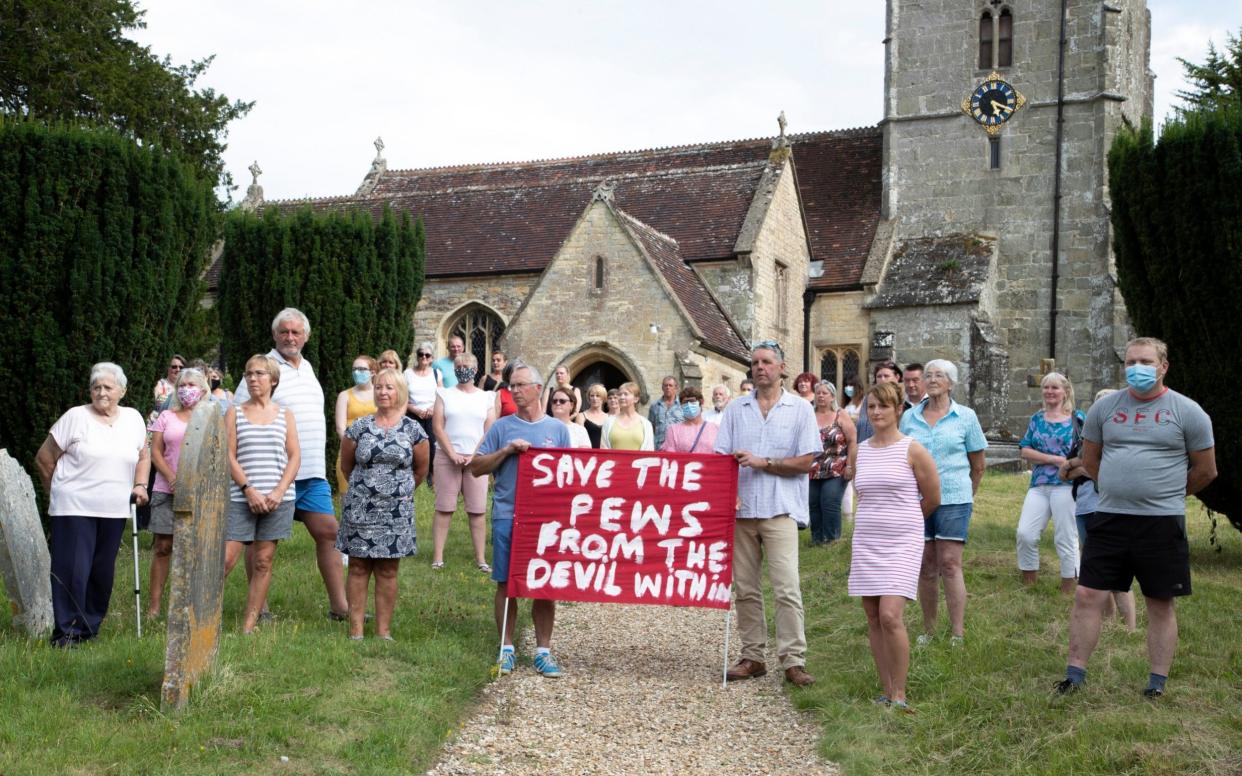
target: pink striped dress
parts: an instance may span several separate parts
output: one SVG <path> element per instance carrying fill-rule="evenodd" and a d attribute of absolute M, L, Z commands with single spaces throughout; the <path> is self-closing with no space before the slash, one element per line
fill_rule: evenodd
<path fill-rule="evenodd" d="M 852 543 L 852 556 L 847 593 L 852 596 L 898 595 L 915 601 L 924 542 L 923 522 L 918 485 L 908 461 L 909 436 L 886 447 L 873 447 L 871 438 L 859 445 L 854 485 L 859 497 Z"/>

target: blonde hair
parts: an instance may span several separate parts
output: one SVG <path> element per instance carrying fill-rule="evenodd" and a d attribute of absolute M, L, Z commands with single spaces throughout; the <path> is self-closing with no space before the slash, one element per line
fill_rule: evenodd
<path fill-rule="evenodd" d="M 867 395 L 875 397 L 880 405 L 892 407 L 897 412 L 899 417 L 902 410 L 904 396 L 896 383 L 878 383 L 868 390 Z"/>
<path fill-rule="evenodd" d="M 633 382 L 627 381 L 618 386 L 618 391 L 624 390 L 630 393 L 636 402 L 641 400 L 641 391 L 638 385 Z"/>
<path fill-rule="evenodd" d="M 1072 383 L 1062 374 L 1058 372 L 1050 372 L 1041 379 L 1040 384 L 1041 388 L 1051 381 L 1056 381 L 1063 388 L 1065 395 L 1062 404 L 1062 410 L 1067 413 L 1072 415 L 1075 408 L 1075 395 Z"/>
<path fill-rule="evenodd" d="M 1131 347 L 1144 346 L 1155 348 L 1157 354 L 1157 358 L 1162 362 L 1168 362 L 1168 347 L 1166 343 L 1158 338 L 1150 337 L 1138 337 L 1127 342 L 1125 349 L 1127 352 Z"/>
<path fill-rule="evenodd" d="M 403 375 L 397 370 L 392 368 L 386 368 L 379 371 L 372 379 L 372 385 L 378 385 L 380 378 L 385 378 L 390 379 L 394 384 L 398 395 L 399 405 L 397 406 L 405 407 L 409 401 L 408 387 Z"/>
<path fill-rule="evenodd" d="M 387 349 L 380 354 L 376 360 L 376 367 L 378 367 L 378 362 L 386 360 L 390 361 L 398 365 L 399 368 L 402 363 L 402 360 L 396 351 L 392 349 Z"/>
<path fill-rule="evenodd" d="M 245 371 L 249 371 L 251 364 L 258 364 L 265 368 L 270 375 L 273 393 L 280 380 L 280 369 L 279 365 L 274 358 L 265 354 L 254 354 L 246 362 L 243 369 L 243 381 Z"/>
<path fill-rule="evenodd" d="M 192 368 L 184 368 L 180 371 L 175 388 L 188 383 L 200 388 L 204 393 L 204 398 L 210 398 L 210 387 L 203 372 Z M 184 409 L 176 390 L 170 395 L 167 409 L 177 411 Z"/>
<path fill-rule="evenodd" d="M 607 389 L 601 383 L 594 383 L 587 390 L 588 398 L 592 396 L 598 396 L 604 404 L 606 403 L 608 395 Z"/>

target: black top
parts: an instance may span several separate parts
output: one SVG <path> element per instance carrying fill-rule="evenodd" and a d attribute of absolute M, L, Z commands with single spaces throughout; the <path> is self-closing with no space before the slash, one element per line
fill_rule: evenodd
<path fill-rule="evenodd" d="M 488 373 L 484 378 L 481 388 L 486 391 L 495 391 L 502 383 L 494 378 Z"/>
<path fill-rule="evenodd" d="M 583 424 L 588 434 L 592 447 L 598 449 L 601 447 L 602 432 L 602 425 L 597 425 L 584 416 L 583 419 Z"/>

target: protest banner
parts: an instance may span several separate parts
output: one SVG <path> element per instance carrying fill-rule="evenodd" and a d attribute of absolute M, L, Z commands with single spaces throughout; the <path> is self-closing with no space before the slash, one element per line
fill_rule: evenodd
<path fill-rule="evenodd" d="M 632 603 L 729 609 L 738 466 L 730 456 L 593 449 L 530 449 L 519 457 L 508 596 L 570 601 Z"/>

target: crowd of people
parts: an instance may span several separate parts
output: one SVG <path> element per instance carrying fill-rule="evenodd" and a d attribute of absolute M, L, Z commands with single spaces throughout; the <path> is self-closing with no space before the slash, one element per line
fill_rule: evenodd
<path fill-rule="evenodd" d="M 705 392 L 667 375 L 644 417 L 638 384 L 574 386 L 564 364 L 547 383 L 537 368 L 496 351 L 485 374 L 459 337 L 450 338 L 448 355 L 437 360 L 431 343 L 420 343 L 405 369 L 394 350 L 353 359 L 350 385 L 337 395 L 339 523 L 326 473 L 324 391 L 302 351 L 312 331 L 305 314 L 288 307 L 272 320 L 273 349 L 248 358 L 235 396 L 227 393 L 212 368 L 174 355 L 152 394 L 156 407 L 145 424 L 137 411 L 121 406 L 128 380 L 117 364 L 97 363 L 89 376 L 90 404 L 69 409 L 53 426 L 36 459 L 50 499 L 54 645 L 70 648 L 95 636 L 108 609 L 116 556 L 130 503 L 150 504 L 153 541 L 148 616 L 159 616 L 173 540 L 172 514 L 179 455 L 191 413 L 204 400 L 217 402 L 225 416 L 231 481 L 225 552 L 226 575 L 243 558 L 249 588 L 241 631 L 251 634 L 264 619 L 276 548 L 299 521 L 313 538 L 331 619 L 348 622 L 349 639 L 363 639 L 369 588 L 374 577 L 374 636 L 390 640 L 400 560 L 417 552 L 413 493 L 424 481 L 434 488 L 432 569 L 441 569 L 453 515 L 464 505 L 476 567 L 496 582 L 494 601 L 502 674 L 514 671 L 517 602 L 506 597 L 518 454 L 530 448 L 590 448 L 732 455 L 739 467 L 732 577 L 742 654 L 726 676 L 731 682 L 765 675 L 768 635 L 761 571 L 766 566 L 775 612 L 776 655 L 787 682 L 810 685 L 799 568 L 799 529 L 809 527 L 809 547 L 828 546 L 842 539 L 842 515 L 854 511 L 848 593 L 860 598 L 881 689 L 877 702 L 906 712 L 910 646 L 903 615 L 906 601 L 918 600 L 923 614 L 917 646 L 934 641 L 943 593 L 950 646 L 964 643 L 967 597 L 962 560 L 988 445 L 975 412 L 953 399 L 959 369 L 943 358 L 902 368 L 888 360 L 873 365 L 869 386 L 855 376 L 841 386 L 806 372 L 790 381 L 783 349 L 771 339 L 753 345 L 748 378 L 734 391 L 722 383 Z M 1033 471 L 1015 531 L 1017 569 L 1025 584 L 1038 579 L 1040 536 L 1052 520 L 1062 591 L 1074 596 L 1067 672 L 1057 691 L 1078 690 L 1109 607 L 1136 628 L 1131 579 L 1138 579 L 1148 607 L 1149 697 L 1162 695 L 1177 639 L 1173 599 L 1191 593 L 1183 501 L 1216 477 L 1211 421 L 1195 402 L 1163 386 L 1169 354 L 1161 341 L 1139 337 L 1125 349 L 1127 389 L 1097 395 L 1087 414 L 1076 409 L 1073 386 L 1063 374 L 1051 372 L 1041 379 L 1041 401 L 1018 445 Z M 555 602 L 534 600 L 535 670 L 547 678 L 563 673 L 551 650 Z M 486 556 L 488 481 L 492 486 L 490 564 Z"/>

